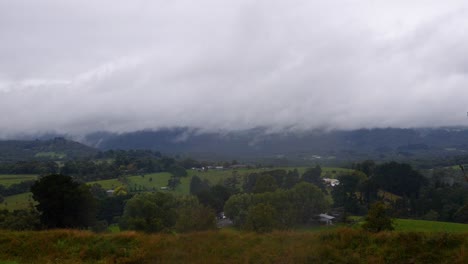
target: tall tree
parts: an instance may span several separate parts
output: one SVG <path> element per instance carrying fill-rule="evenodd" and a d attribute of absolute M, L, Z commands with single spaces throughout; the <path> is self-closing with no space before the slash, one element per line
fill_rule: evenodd
<path fill-rule="evenodd" d="M 90 226 L 95 222 L 96 208 L 96 202 L 87 185 L 74 182 L 71 177 L 60 174 L 55 174 L 43 177 L 32 186 L 31 190 L 33 197 L 38 203 L 36 207 L 41 214 L 41 221 L 43 225 L 49 228 L 81 228 Z"/>
<path fill-rule="evenodd" d="M 159 193 L 141 193 L 136 195 L 128 201 L 125 207 L 123 215 L 120 223 L 120 227 L 125 230 L 132 230 L 143 231 L 149 233 L 158 232 L 172 228 L 175 225 L 177 216 L 176 209 L 176 199 L 170 194 L 163 193 L 157 192 Z"/>
<path fill-rule="evenodd" d="M 365 219 L 365 223 L 363 224 L 363 228 L 368 231 L 373 232 L 378 232 L 386 230 L 390 231 L 394 230 L 393 221 L 388 212 L 388 209 L 383 202 L 375 202 L 371 207 Z"/>
<path fill-rule="evenodd" d="M 390 162 L 377 166 L 375 169 L 375 174 L 372 178 L 377 184 L 381 188 L 387 191 L 394 193 L 398 195 L 404 195 L 408 197 L 417 197 L 419 194 L 420 188 L 427 183 L 427 179 L 418 172 L 412 169 L 412 167 L 408 164 L 394 162 Z"/>
<path fill-rule="evenodd" d="M 277 182 L 273 176 L 266 174 L 267 175 L 261 174 L 263 175 L 258 176 L 254 187 L 253 190 L 254 193 L 273 192 L 278 188 L 278 186 Z"/>
<path fill-rule="evenodd" d="M 196 175 L 192 177 L 190 183 L 190 194 L 196 195 L 197 194 L 205 190 L 209 189 L 209 183 L 206 179 L 204 180 L 201 179 Z"/>
<path fill-rule="evenodd" d="M 321 168 L 318 164 L 315 168 L 311 168 L 309 169 L 303 174 L 302 179 L 304 181 L 313 184 L 318 187 L 323 191 L 325 190 L 325 185 L 321 176 L 321 172 L 322 172 Z"/>

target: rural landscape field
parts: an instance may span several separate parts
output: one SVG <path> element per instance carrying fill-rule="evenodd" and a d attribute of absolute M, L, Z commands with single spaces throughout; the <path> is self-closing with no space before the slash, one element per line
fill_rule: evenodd
<path fill-rule="evenodd" d="M 235 263 L 386 263 L 397 264 L 468 263 L 468 2 L 460 0 L 391 1 L 377 0 L 173 0 L 96 0 L 0 0 L 0 264 Z"/>

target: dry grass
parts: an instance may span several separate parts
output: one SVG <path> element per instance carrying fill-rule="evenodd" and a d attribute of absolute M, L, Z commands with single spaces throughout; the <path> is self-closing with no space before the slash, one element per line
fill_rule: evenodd
<path fill-rule="evenodd" d="M 247 233 L 228 230 L 192 233 L 188 234 L 160 234 L 150 235 L 132 232 L 99 235 L 84 231 L 60 230 L 33 232 L 0 232 L 0 260 L 21 263 L 468 263 L 468 234 L 397 232 L 373 234 L 351 229 L 339 229 L 317 233 L 297 232 L 275 232 L 268 234 Z"/>

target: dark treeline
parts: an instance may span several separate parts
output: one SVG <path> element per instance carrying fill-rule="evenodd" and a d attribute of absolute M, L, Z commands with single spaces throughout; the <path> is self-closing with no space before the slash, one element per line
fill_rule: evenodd
<path fill-rule="evenodd" d="M 430 170 L 424 175 L 413 169 L 409 164 L 391 162 L 378 165 L 372 161 L 366 161 L 353 166 L 358 172 L 339 176 L 340 184 L 331 191 L 335 207 L 343 207 L 348 214 L 365 214 L 371 204 L 377 201 L 382 201 L 391 206 L 394 216 L 398 217 L 468 223 L 468 199 L 467 184 L 460 172 L 452 169 L 442 169 Z"/>
<path fill-rule="evenodd" d="M 53 161 L 40 161 L 33 160 L 29 161 L 25 161 L 9 162 L 0 163 L 0 174 L 35 174 L 42 175 L 56 173 L 58 172 L 58 164 Z"/>
<path fill-rule="evenodd" d="M 13 184 L 7 187 L 0 185 L 0 196 L 4 196 L 2 197 L 13 195 L 24 193 L 30 191 L 30 187 L 34 184 L 35 181 L 33 180 L 29 180 L 27 181 L 23 181 L 19 183 Z"/>
<path fill-rule="evenodd" d="M 79 159 L 93 156 L 99 151 L 93 148 L 80 143 L 65 139 L 60 137 L 57 137 L 52 139 L 46 140 L 0 140 L 0 162 L 13 162 L 27 160 L 49 161 L 50 160 L 60 160 Z"/>
<path fill-rule="evenodd" d="M 91 181 L 116 178 L 122 175 L 139 174 L 163 172 L 169 172 L 177 177 L 182 177 L 186 176 L 185 169 L 206 167 L 218 164 L 211 162 L 200 162 L 189 158 L 183 159 L 165 156 L 158 152 L 147 150 L 110 150 L 103 152 L 99 152 L 95 155 L 88 158 L 84 158 L 64 161 L 60 167 L 57 162 L 51 161 L 43 161 L 35 160 L 0 163 L 0 174 L 31 174 L 44 175 L 60 173 L 72 176 L 81 181 Z M 232 163 L 228 162 L 223 163 L 224 166 L 229 166 L 238 162 L 234 161 Z"/>

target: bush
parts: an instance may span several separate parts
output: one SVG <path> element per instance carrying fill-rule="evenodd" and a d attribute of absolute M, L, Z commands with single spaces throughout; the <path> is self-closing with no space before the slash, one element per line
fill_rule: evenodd
<path fill-rule="evenodd" d="M 394 226 L 393 220 L 389 215 L 387 206 L 382 202 L 375 202 L 371 207 L 365 219 L 365 223 L 363 224 L 363 228 L 368 231 L 373 232 L 378 232 L 386 230 L 394 230 Z"/>
<path fill-rule="evenodd" d="M 271 232 L 277 225 L 276 221 L 277 213 L 275 209 L 270 204 L 259 203 L 259 204 L 251 206 L 249 209 L 245 226 L 245 230 L 250 230 L 259 233 Z"/>

